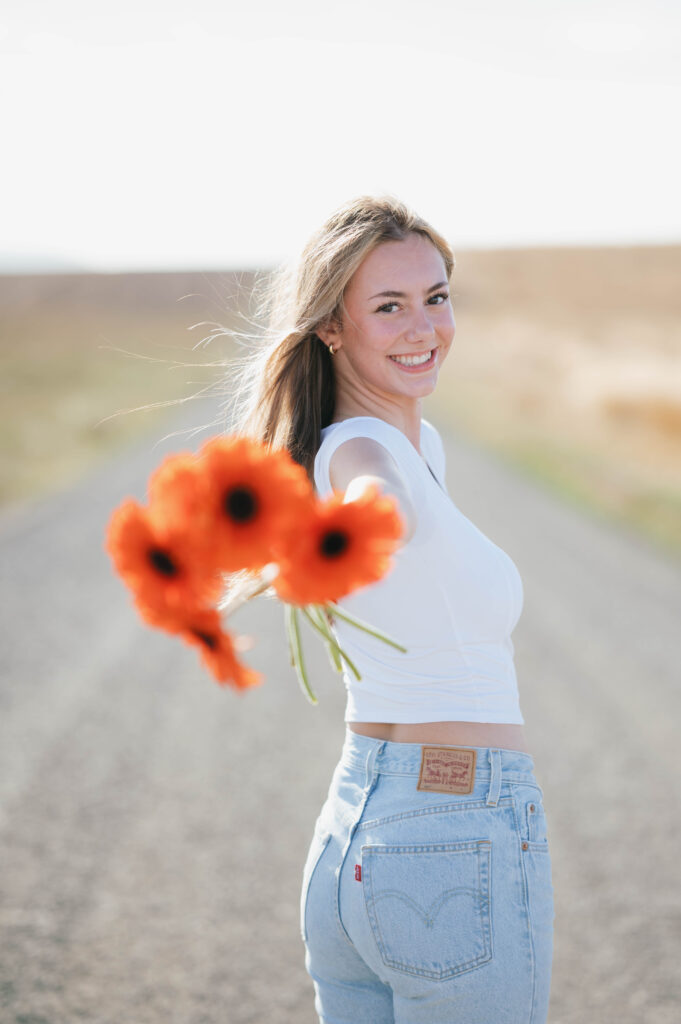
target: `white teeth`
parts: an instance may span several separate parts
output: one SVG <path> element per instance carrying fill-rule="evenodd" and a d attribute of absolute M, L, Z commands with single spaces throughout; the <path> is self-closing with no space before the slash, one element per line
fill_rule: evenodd
<path fill-rule="evenodd" d="M 433 349 L 431 351 L 420 356 L 390 356 L 390 358 L 404 365 L 410 366 L 419 365 L 426 362 L 431 358 Z"/>

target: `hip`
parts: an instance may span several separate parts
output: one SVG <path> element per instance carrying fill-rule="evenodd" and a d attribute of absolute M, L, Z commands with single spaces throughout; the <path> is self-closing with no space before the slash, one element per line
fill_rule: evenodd
<path fill-rule="evenodd" d="M 552 959 L 553 891 L 546 816 L 531 754 L 515 750 L 476 746 L 470 750 L 385 741 L 363 736 L 348 728 L 343 750 L 317 823 L 305 866 L 301 896 L 301 929 L 313 977 L 328 975 L 339 964 L 346 973 L 353 956 L 397 996 L 410 1000 L 418 1023 L 436 1020 L 434 1005 L 451 1013 L 446 1019 L 545 1022 Z"/>

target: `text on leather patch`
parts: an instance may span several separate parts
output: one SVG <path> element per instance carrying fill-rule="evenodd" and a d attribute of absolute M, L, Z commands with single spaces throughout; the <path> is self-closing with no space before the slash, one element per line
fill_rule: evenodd
<path fill-rule="evenodd" d="M 477 750 L 472 749 L 430 746 L 423 746 L 420 772 L 417 786 L 418 790 L 464 794 L 471 793 L 474 787 Z"/>

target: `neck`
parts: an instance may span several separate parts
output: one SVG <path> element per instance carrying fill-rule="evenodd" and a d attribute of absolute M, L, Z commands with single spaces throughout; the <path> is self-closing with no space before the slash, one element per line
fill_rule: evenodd
<path fill-rule="evenodd" d="M 397 428 L 410 439 L 416 450 L 420 453 L 421 425 L 421 408 L 422 400 L 419 395 L 415 396 L 385 394 L 369 390 L 363 380 L 346 381 L 343 375 L 339 374 L 336 378 L 336 400 L 334 412 L 334 420 L 346 420 L 353 416 L 375 416 Z"/>
<path fill-rule="evenodd" d="M 403 405 L 379 400 L 359 395 L 354 395 L 352 401 L 346 400 L 339 395 L 336 402 L 333 420 L 337 421 L 359 416 L 371 416 L 379 418 L 401 430 L 420 454 L 420 441 L 422 412 L 420 398 Z"/>

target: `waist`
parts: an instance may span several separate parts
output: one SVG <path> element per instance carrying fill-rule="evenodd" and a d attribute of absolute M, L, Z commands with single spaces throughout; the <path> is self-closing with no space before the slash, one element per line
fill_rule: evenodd
<path fill-rule="evenodd" d="M 353 722 L 346 723 L 348 729 L 354 733 L 372 739 L 382 740 L 400 744 L 437 744 L 506 749 L 529 753 L 522 725 L 510 723 L 494 723 L 463 721 L 442 721 L 409 723 Z"/>
<path fill-rule="evenodd" d="M 357 733 L 347 726 L 340 762 L 363 771 L 370 760 L 380 774 L 419 775 L 422 767 L 422 745 L 417 742 L 402 742 L 391 740 L 384 740 Z M 490 750 L 498 751 L 501 769 L 504 774 L 516 776 L 520 782 L 525 777 L 534 775 L 534 759 L 527 751 L 497 747 L 493 745 L 479 745 L 469 743 L 464 745 L 477 750 L 477 776 L 486 777 L 489 772 Z M 451 744 L 456 747 L 465 744 Z"/>

